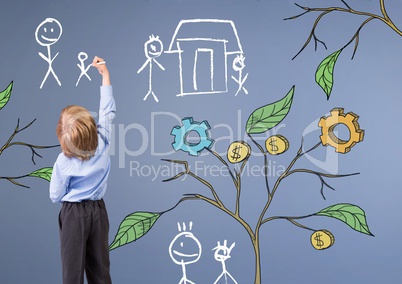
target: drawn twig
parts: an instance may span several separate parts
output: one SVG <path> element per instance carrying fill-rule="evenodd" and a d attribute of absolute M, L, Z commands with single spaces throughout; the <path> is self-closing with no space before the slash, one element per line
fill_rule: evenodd
<path fill-rule="evenodd" d="M 265 151 L 263 147 L 256 141 L 254 139 L 248 132 L 247 134 L 248 136 L 251 140 L 257 147 L 264 156 L 264 175 L 266 187 L 269 196 L 271 194 L 270 189 L 268 177 L 268 159 L 267 155 L 268 155 L 267 151 Z"/>
<path fill-rule="evenodd" d="M 328 174 L 310 170 L 306 169 L 297 169 L 290 171 L 286 174 L 285 178 L 286 177 L 294 173 L 300 172 L 303 173 L 307 173 L 315 175 L 320 179 L 321 183 L 321 189 L 320 191 L 322 196 L 324 200 L 326 199 L 323 193 L 323 191 L 324 185 L 333 190 L 335 190 L 334 188 L 327 183 L 324 179 L 324 177 L 329 178 L 335 178 L 351 176 L 359 174 L 360 173 L 342 174 L 337 174 L 339 175 L 332 174 Z"/>
<path fill-rule="evenodd" d="M 231 211 L 223 204 L 215 190 L 213 186 L 208 182 L 190 171 L 187 161 L 163 159 L 161 160 L 165 161 L 184 165 L 185 170 L 179 173 L 173 177 L 168 179 L 163 180 L 163 182 L 167 182 L 176 179 L 185 174 L 191 176 L 206 186 L 210 189 L 215 199 L 212 199 L 200 194 L 185 194 L 183 198 L 177 203 L 175 207 L 183 201 L 188 200 L 193 200 L 195 199 L 202 200 L 212 205 L 226 213 L 238 221 L 248 232 L 251 236 L 255 236 L 251 228 L 239 215 L 239 200 L 236 201 L 236 209 L 235 214 Z M 237 199 L 239 199 L 240 191 L 240 185 L 238 189 Z M 238 175 L 236 180 L 240 181 L 240 176 Z"/>
<path fill-rule="evenodd" d="M 36 120 L 36 118 L 23 128 L 19 129 L 20 124 L 20 120 L 18 119 L 17 125 L 13 133 L 9 138 L 7 142 L 0 148 L 0 155 L 8 148 L 12 146 L 17 145 L 24 146 L 30 148 L 32 152 L 32 157 L 31 159 L 34 164 L 36 164 L 34 159 L 36 155 L 37 156 L 41 158 L 43 157 L 34 149 L 45 149 L 57 147 L 60 145 L 45 146 L 41 146 L 30 144 L 23 142 L 12 142 L 16 135 L 31 126 Z"/>
<path fill-rule="evenodd" d="M 294 59 L 305 49 L 312 39 L 314 39 L 315 49 L 317 51 L 317 44 L 320 43 L 327 49 L 327 48 L 324 42 L 318 39 L 316 35 L 316 29 L 319 23 L 324 16 L 330 13 L 335 12 L 339 12 L 352 14 L 367 17 L 358 28 L 352 37 L 341 49 L 342 50 L 354 41 L 355 43 L 352 59 L 353 59 L 357 49 L 359 42 L 359 35 L 361 30 L 366 24 L 372 20 L 376 19 L 381 21 L 388 26 L 399 35 L 402 36 L 402 31 L 396 26 L 388 15 L 385 7 L 384 0 L 379 1 L 381 13 L 383 15 L 377 15 L 372 13 L 359 11 L 353 9 L 343 0 L 341 0 L 346 7 L 347 8 L 338 7 L 314 8 L 302 6 L 296 3 L 294 4 L 298 7 L 305 11 L 304 12 L 295 16 L 290 17 L 283 20 L 292 20 L 300 17 L 308 13 L 313 12 L 321 12 L 317 17 L 315 21 L 308 37 L 301 49 L 297 53 L 292 59 Z"/>
<path fill-rule="evenodd" d="M 187 162 L 185 161 L 175 160 L 163 159 L 161 160 L 173 163 L 180 164 L 184 165 L 185 169 L 185 171 L 181 172 L 172 178 L 163 180 L 163 182 L 167 182 L 176 179 L 181 176 L 185 174 L 192 176 L 194 178 L 209 188 L 215 199 L 215 200 L 219 206 L 220 207 L 225 208 L 224 204 L 221 201 L 218 196 L 218 195 L 213 187 L 210 183 L 191 172 Z"/>
<path fill-rule="evenodd" d="M 284 219 L 299 227 L 307 230 L 316 231 L 316 230 L 303 225 L 296 221 L 294 220 L 301 219 L 302 219 L 314 216 L 314 214 L 311 214 L 309 215 L 297 217 L 276 216 L 270 217 L 265 219 L 260 223 L 263 224 L 267 222 L 279 219 Z"/>
<path fill-rule="evenodd" d="M 28 175 L 29 174 L 15 177 L 4 177 L 0 176 L 0 179 L 4 179 L 7 180 L 12 183 L 18 186 L 20 186 L 25 188 L 29 188 L 31 187 L 22 184 L 14 180 L 19 179 L 20 179 L 30 176 Z"/>
<path fill-rule="evenodd" d="M 205 148 L 216 157 L 217 157 L 220 162 L 226 167 L 232 179 L 235 186 L 237 192 L 236 195 L 236 206 L 235 215 L 240 216 L 240 205 L 241 185 L 241 176 L 245 166 L 248 162 L 248 158 L 244 159 L 238 172 L 234 168 L 235 176 L 226 161 L 217 153 L 209 148 Z"/>
<path fill-rule="evenodd" d="M 286 169 L 277 180 L 275 183 L 271 193 L 269 195 L 268 193 L 268 198 L 266 203 L 261 213 L 258 221 L 255 228 L 256 234 L 258 233 L 260 228 L 263 223 L 263 219 L 271 203 L 280 183 L 287 175 L 288 173 L 299 158 L 303 156 L 305 154 L 313 150 L 318 147 L 322 143 L 320 142 L 318 143 L 314 146 L 308 150 L 304 152 L 302 151 L 303 147 L 303 139 L 300 147 L 295 157 L 290 163 Z"/>

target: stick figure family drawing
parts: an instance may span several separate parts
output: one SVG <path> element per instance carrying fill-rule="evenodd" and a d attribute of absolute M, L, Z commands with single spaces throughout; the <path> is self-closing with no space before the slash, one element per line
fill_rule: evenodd
<path fill-rule="evenodd" d="M 165 67 L 157 60 L 163 53 L 178 55 L 179 69 L 180 91 L 176 96 L 228 93 L 228 62 L 233 56 L 232 65 L 233 72 L 237 74 L 237 78 L 231 74 L 231 78 L 238 86 L 235 96 L 242 92 L 248 95 L 248 91 L 244 86 L 249 74 L 242 75 L 245 67 L 245 58 L 238 34 L 234 24 L 231 20 L 208 19 L 181 20 L 174 33 L 168 50 L 164 51 L 163 43 L 158 36 L 151 35 L 144 45 L 144 52 L 146 59 L 142 66 L 138 69 L 137 74 L 141 73 L 146 67 L 148 71 L 148 91 L 144 97 L 144 102 L 151 94 L 155 101 L 160 102 L 153 89 L 153 79 L 154 73 L 153 66 L 157 66 L 160 70 L 165 71 Z M 62 34 L 63 29 L 59 21 L 53 18 L 47 18 L 37 26 L 35 34 L 36 42 L 47 49 L 47 56 L 38 51 L 39 56 L 48 63 L 48 69 L 40 85 L 41 90 L 51 73 L 58 85 L 62 85 L 53 67 L 53 63 L 59 52 L 52 57 L 51 46 L 58 42 Z M 88 72 L 91 65 L 84 66 L 88 56 L 85 52 L 79 52 L 78 57 L 80 74 L 76 83 L 77 87 L 83 75 L 91 82 Z"/>
<path fill-rule="evenodd" d="M 61 83 L 57 75 L 54 70 L 52 65 L 59 53 L 58 51 L 53 58 L 52 56 L 51 49 L 51 45 L 57 43 L 61 36 L 63 31 L 62 26 L 59 21 L 53 18 L 47 18 L 39 24 L 35 32 L 35 37 L 38 44 L 47 48 L 47 56 L 40 52 L 38 52 L 39 56 L 43 59 L 48 63 L 48 69 L 40 85 L 40 89 L 42 89 L 45 82 L 51 73 L 60 87 Z M 76 87 L 80 81 L 81 77 L 85 75 L 90 82 L 91 80 L 90 76 L 87 73 L 92 64 L 88 64 L 85 68 L 85 62 L 88 58 L 88 55 L 84 52 L 80 52 L 78 55 L 78 59 L 81 63 L 77 65 L 81 72 L 76 83 Z"/>
<path fill-rule="evenodd" d="M 181 266 L 182 270 L 182 277 L 179 282 L 179 284 L 196 284 L 187 278 L 186 267 L 188 265 L 197 262 L 201 257 L 202 251 L 202 247 L 200 242 L 191 231 L 193 223 L 190 221 L 188 231 L 184 222 L 182 226 L 178 222 L 178 228 L 179 234 L 176 235 L 169 245 L 169 255 L 174 263 Z M 221 262 L 222 268 L 222 272 L 215 281 L 214 284 L 221 283 L 233 283 L 237 284 L 236 280 L 233 277 L 226 269 L 226 260 L 231 257 L 230 254 L 235 245 L 235 242 L 228 248 L 226 239 L 222 245 L 218 240 L 216 248 L 211 249 L 215 251 L 214 256 L 216 261 Z"/>

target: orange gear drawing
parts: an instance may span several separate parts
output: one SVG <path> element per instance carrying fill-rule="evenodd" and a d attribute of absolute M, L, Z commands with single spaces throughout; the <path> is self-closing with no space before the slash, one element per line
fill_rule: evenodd
<path fill-rule="evenodd" d="M 321 118 L 318 124 L 322 129 L 322 134 L 320 137 L 322 144 L 325 146 L 329 145 L 335 148 L 335 151 L 339 153 L 345 153 L 349 152 L 354 145 L 359 142 L 363 140 L 364 136 L 364 130 L 360 129 L 360 127 L 357 121 L 359 116 L 351 112 L 344 114 L 344 108 L 335 108 L 331 110 L 331 111 L 329 116 Z M 336 136 L 333 132 L 336 126 L 341 124 L 345 125 L 348 129 L 350 134 L 349 140 L 343 140 Z"/>

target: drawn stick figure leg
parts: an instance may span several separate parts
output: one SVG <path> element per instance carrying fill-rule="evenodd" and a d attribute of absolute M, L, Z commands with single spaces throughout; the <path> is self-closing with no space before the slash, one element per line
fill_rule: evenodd
<path fill-rule="evenodd" d="M 40 84 L 40 88 L 41 90 L 50 73 L 50 66 L 46 74 L 45 75 L 43 80 L 42 81 L 41 86 Z"/>
<path fill-rule="evenodd" d="M 228 276 L 232 279 L 235 284 L 237 284 L 237 282 L 232 275 L 228 272 L 226 272 Z"/>
<path fill-rule="evenodd" d="M 143 100 L 145 101 L 150 94 L 152 94 L 152 95 L 157 103 L 158 102 L 160 101 L 158 99 L 152 90 L 150 90 L 146 95 Z"/>
<path fill-rule="evenodd" d="M 179 283 L 180 284 L 196 284 L 196 283 L 189 280 L 184 277 L 182 278 L 181 279 Z"/>
<path fill-rule="evenodd" d="M 196 284 L 196 283 L 184 278 L 182 278 L 182 280 L 179 284 L 181 283 L 186 284 Z"/>
<path fill-rule="evenodd" d="M 218 282 L 225 274 L 225 272 L 222 272 L 218 277 L 213 284 L 219 283 Z"/>
<path fill-rule="evenodd" d="M 59 86 L 61 86 L 61 82 L 59 81 L 58 77 L 54 71 L 51 65 L 50 67 L 51 73 L 52 73 L 57 82 Z"/>

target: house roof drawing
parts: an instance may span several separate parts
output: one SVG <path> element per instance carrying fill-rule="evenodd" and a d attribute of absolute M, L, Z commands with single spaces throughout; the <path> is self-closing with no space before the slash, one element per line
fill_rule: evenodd
<path fill-rule="evenodd" d="M 165 53 L 173 53 L 180 52 L 177 42 L 184 41 L 194 41 L 198 40 L 219 41 L 225 42 L 226 46 L 226 54 L 234 54 L 243 53 L 242 47 L 234 23 L 230 20 L 208 19 L 192 19 L 190 20 L 181 20 L 176 28 L 168 49 Z"/>

